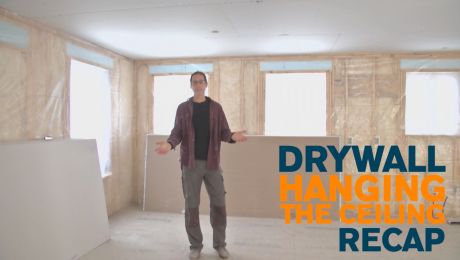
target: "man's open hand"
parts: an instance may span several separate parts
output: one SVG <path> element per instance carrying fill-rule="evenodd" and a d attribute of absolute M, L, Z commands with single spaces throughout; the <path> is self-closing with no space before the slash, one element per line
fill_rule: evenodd
<path fill-rule="evenodd" d="M 165 141 L 158 141 L 160 142 L 156 142 L 156 145 L 155 152 L 162 155 L 166 154 L 172 149 L 171 144 Z"/>
<path fill-rule="evenodd" d="M 238 142 L 243 142 L 247 140 L 247 138 L 245 134 L 246 132 L 246 130 L 242 131 L 238 131 L 234 133 L 233 134 L 231 138 L 233 141 Z"/>

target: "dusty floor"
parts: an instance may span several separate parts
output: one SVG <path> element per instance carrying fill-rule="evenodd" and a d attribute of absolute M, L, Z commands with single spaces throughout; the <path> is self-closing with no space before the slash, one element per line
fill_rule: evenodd
<path fill-rule="evenodd" d="M 231 255 L 231 259 L 315 259 L 339 259 L 344 260 L 369 259 L 373 257 L 384 257 L 384 259 L 425 259 L 460 260 L 460 225 L 444 225 L 440 227 L 445 231 L 446 240 L 440 245 L 435 245 L 432 252 L 405 252 L 387 253 L 339 252 L 338 246 L 339 224 L 318 226 L 292 224 L 287 226 L 282 219 L 272 219 L 229 217 L 227 232 L 227 247 Z M 80 258 L 80 260 L 113 260 L 124 259 L 128 260 L 175 259 L 188 259 L 188 243 L 185 231 L 183 215 L 177 214 L 150 212 L 144 212 L 134 208 L 130 208 L 110 217 L 111 239 L 102 245 Z M 201 214 L 200 219 L 204 237 L 204 248 L 200 259 L 220 259 L 212 247 L 212 231 L 209 221 L 209 216 Z M 419 233 L 423 231 L 424 227 L 418 226 Z M 409 227 L 399 227 L 404 231 Z M 397 241 L 403 241 L 404 236 Z"/>

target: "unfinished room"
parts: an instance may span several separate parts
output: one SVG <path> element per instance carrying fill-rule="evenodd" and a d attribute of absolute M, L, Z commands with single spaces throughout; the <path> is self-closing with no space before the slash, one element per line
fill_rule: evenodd
<path fill-rule="evenodd" d="M 64 0 L 0 0 L 0 260 L 116 260 L 239 259 L 244 260 L 363 259 L 460 259 L 460 0 L 398 0 L 376 1 L 354 0 L 104 0 L 86 1 Z"/>

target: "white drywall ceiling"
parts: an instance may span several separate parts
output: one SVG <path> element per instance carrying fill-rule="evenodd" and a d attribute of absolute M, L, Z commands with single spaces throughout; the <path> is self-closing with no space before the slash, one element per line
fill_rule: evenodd
<path fill-rule="evenodd" d="M 454 0 L 307 0 L 303 1 L 287 0 L 232 0 L 228 1 L 210 0 L 78 0 L 0 0 L 0 7 L 41 22 L 133 58 L 156 58 L 243 55 L 331 53 L 346 52 L 396 52 L 419 51 L 460 51 L 460 0 Z M 220 33 L 211 33 L 214 29 Z"/>

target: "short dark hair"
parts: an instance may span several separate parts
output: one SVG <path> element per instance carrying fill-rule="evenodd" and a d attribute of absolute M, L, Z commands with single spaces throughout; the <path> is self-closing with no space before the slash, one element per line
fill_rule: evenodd
<path fill-rule="evenodd" d="M 204 73 L 201 71 L 197 71 L 192 74 L 191 75 L 190 80 L 190 84 L 192 84 L 192 80 L 193 76 L 198 75 L 202 75 L 204 78 L 205 83 L 207 83 L 207 79 L 205 73 Z"/>

